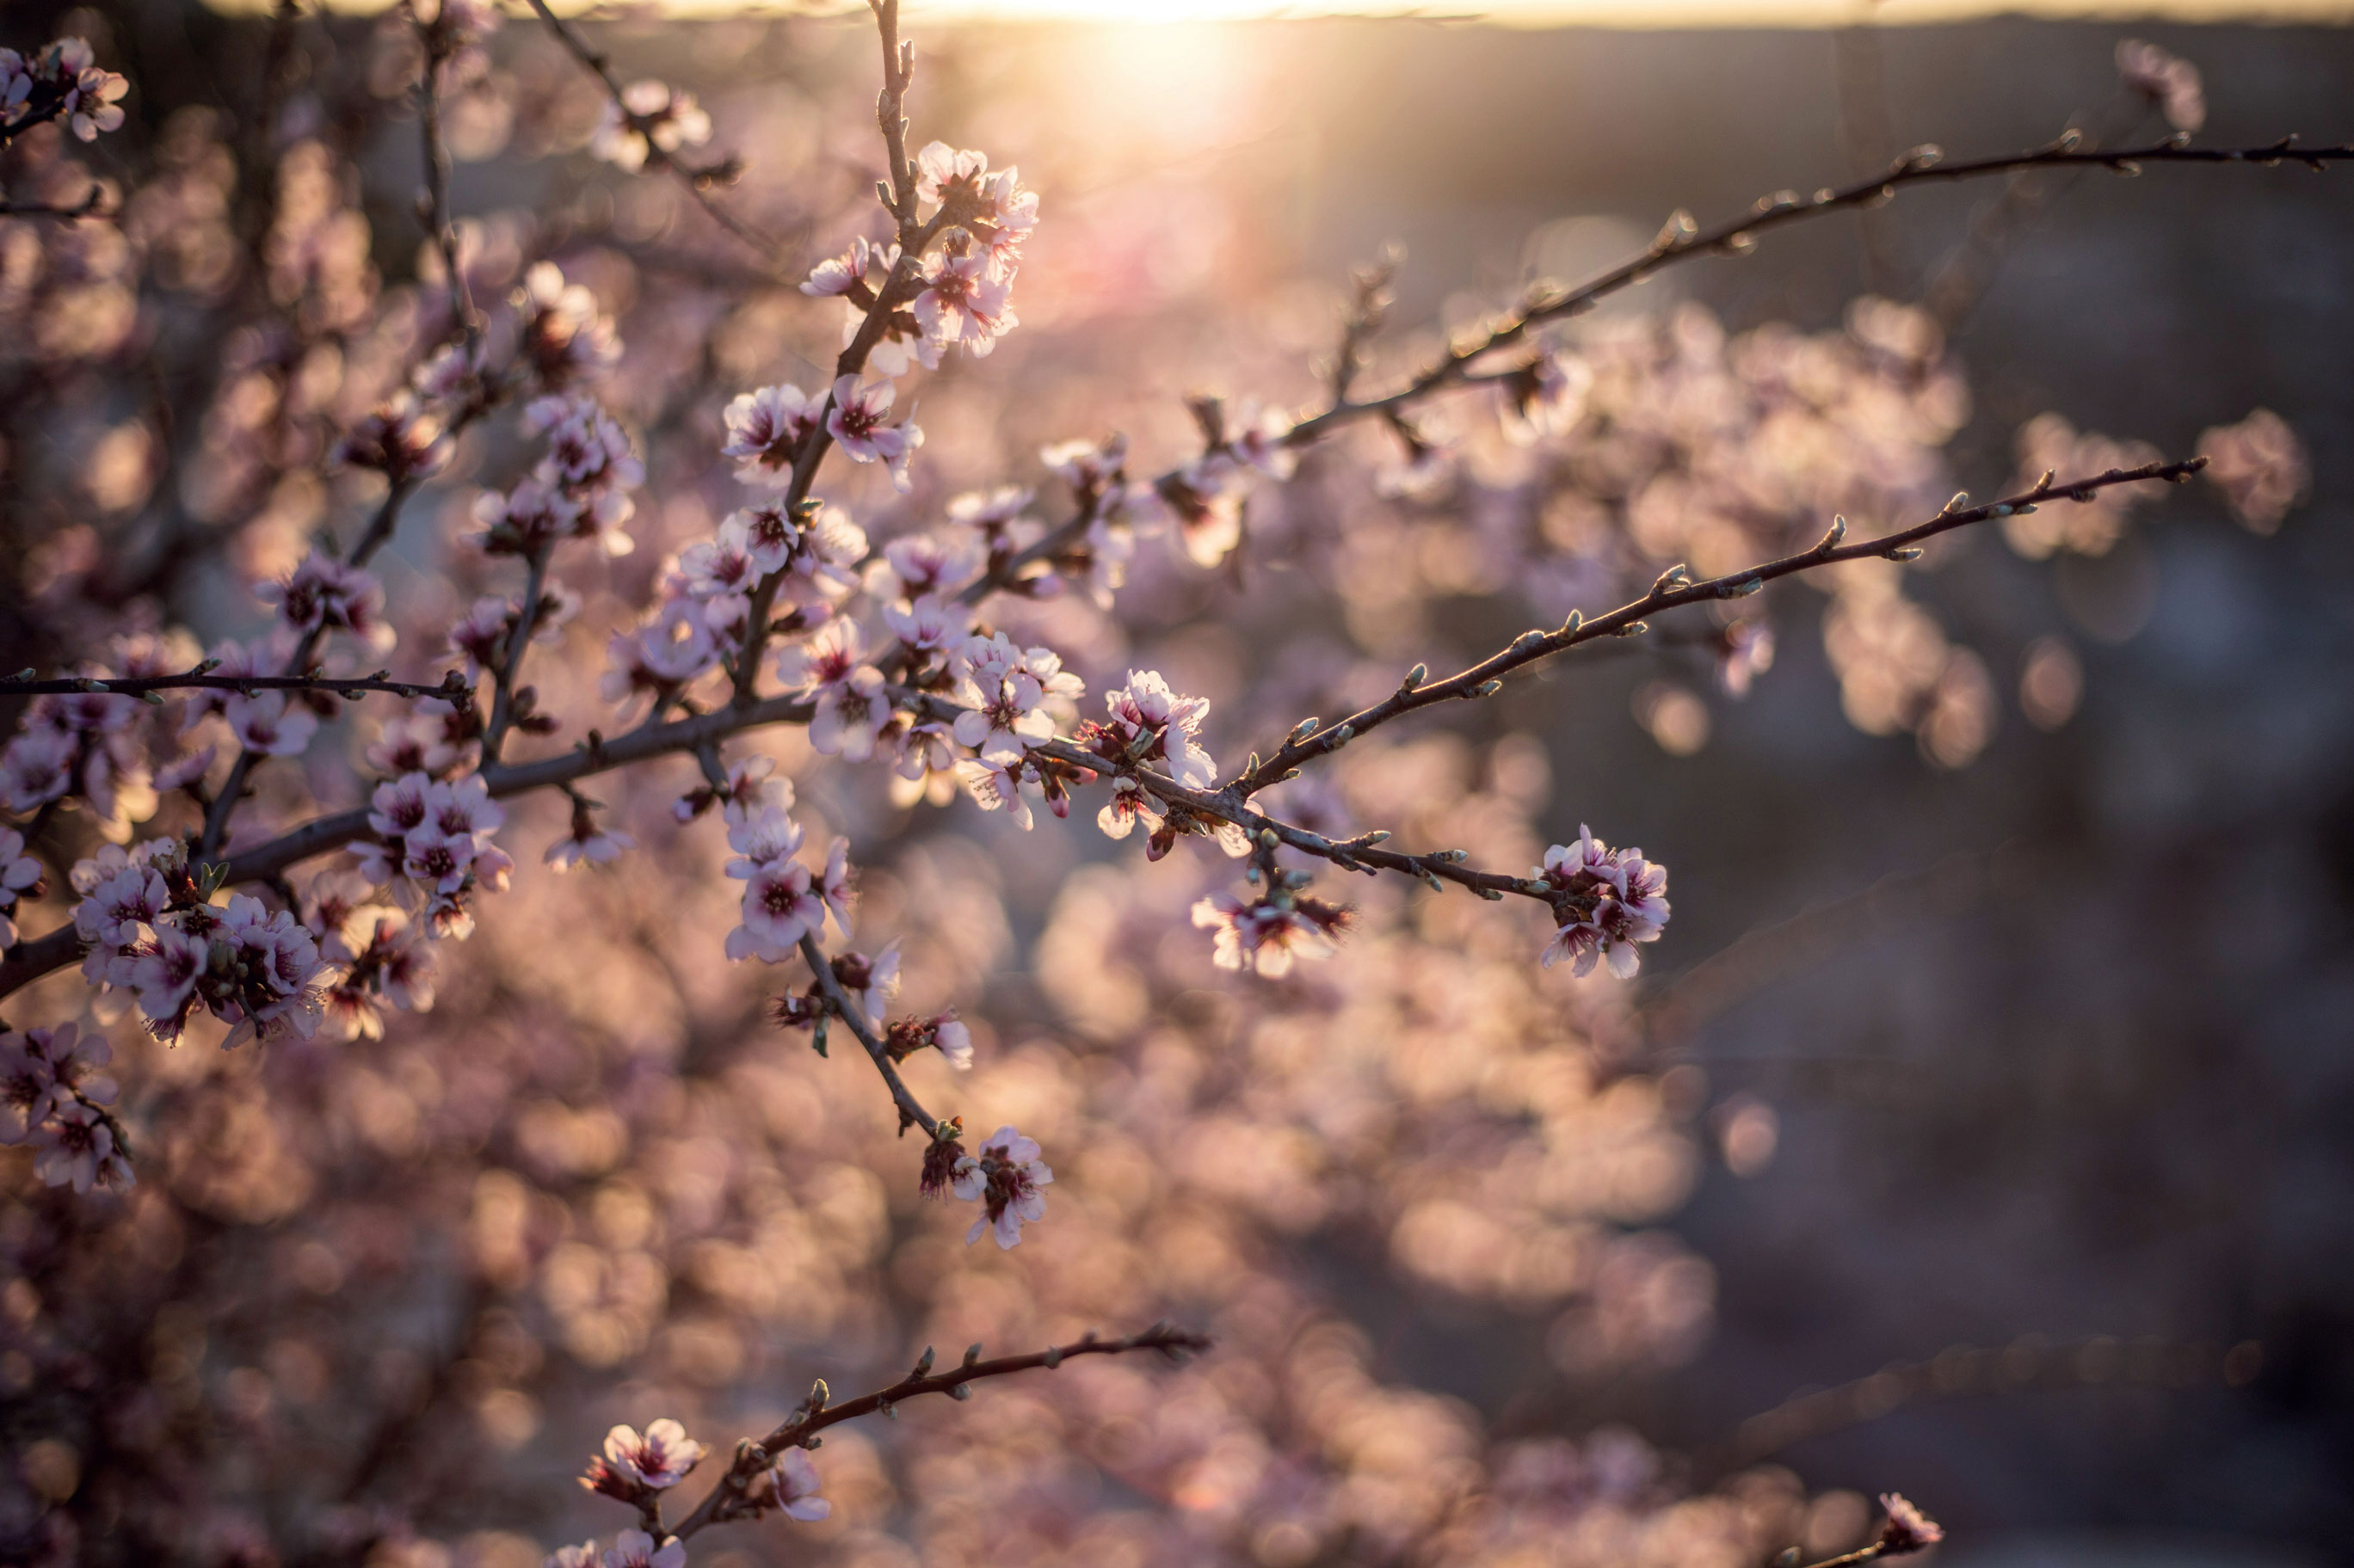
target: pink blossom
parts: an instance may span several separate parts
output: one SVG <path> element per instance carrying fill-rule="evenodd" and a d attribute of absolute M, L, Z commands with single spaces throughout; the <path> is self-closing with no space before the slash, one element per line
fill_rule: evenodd
<path fill-rule="evenodd" d="M 916 160 L 917 196 L 923 200 L 944 205 L 960 198 L 969 201 L 980 198 L 981 183 L 989 168 L 986 154 L 977 151 L 954 149 L 936 140 L 920 150 Z"/>
<path fill-rule="evenodd" d="M 712 128 L 709 116 L 699 108 L 692 94 L 672 89 L 657 79 L 640 79 L 623 89 L 617 101 L 610 100 L 589 145 L 592 155 L 631 173 L 643 167 L 654 148 L 667 154 L 708 142 Z"/>
<path fill-rule="evenodd" d="M 846 296 L 865 286 L 871 270 L 887 274 L 896 265 L 900 252 L 895 244 L 871 245 L 864 237 L 854 237 L 846 255 L 820 261 L 800 288 L 801 293 L 819 298 Z"/>
<path fill-rule="evenodd" d="M 306 706 L 290 706 L 289 694 L 280 690 L 264 690 L 251 694 L 238 693 L 228 698 L 226 715 L 232 733 L 245 748 L 259 755 L 290 757 L 302 755 L 319 728 L 319 718 Z"/>
<path fill-rule="evenodd" d="M 1034 795 L 1041 792 L 1034 775 L 1029 775 L 1024 756 L 1017 751 L 992 758 L 960 760 L 957 765 L 957 777 L 975 801 L 984 812 L 1002 809 L 1025 832 L 1032 829 L 1034 819 L 1025 793 Z"/>
<path fill-rule="evenodd" d="M 924 276 L 922 289 L 912 301 L 911 311 L 927 336 L 944 344 L 960 344 L 975 357 L 988 355 L 996 338 L 1018 324 L 1010 306 L 1011 279 L 997 275 L 987 251 L 976 251 L 960 255 L 944 254 L 932 257 Z"/>
<path fill-rule="evenodd" d="M 688 1437 L 681 1422 L 664 1417 L 650 1423 L 642 1436 L 626 1425 L 613 1426 L 603 1442 L 604 1460 L 629 1478 L 648 1489 L 661 1490 L 674 1486 L 689 1473 L 706 1454 L 705 1446 Z"/>
<path fill-rule="evenodd" d="M 1227 894 L 1218 893 L 1200 900 L 1192 910 L 1193 925 L 1214 931 L 1214 963 L 1220 969 L 1255 971 L 1264 978 L 1278 979 L 1288 973 L 1295 958 L 1322 958 L 1332 952 L 1333 938 L 1347 921 L 1347 910 L 1316 901 L 1288 896 L 1248 905 Z"/>
<path fill-rule="evenodd" d="M 817 1495 L 821 1483 L 815 1466 L 802 1448 L 790 1446 L 777 1456 L 769 1472 L 770 1491 L 775 1504 L 786 1516 L 803 1522 L 816 1522 L 828 1518 L 832 1510 L 830 1502 Z"/>
<path fill-rule="evenodd" d="M 1097 815 L 1097 826 L 1113 840 L 1124 840 L 1140 821 L 1150 829 L 1158 828 L 1162 819 L 1162 811 L 1158 801 L 1133 778 L 1122 777 L 1115 779 L 1110 796 Z"/>
<path fill-rule="evenodd" d="M 1724 629 L 1720 638 L 1717 669 L 1718 681 L 1727 694 L 1736 699 L 1745 698 L 1758 675 L 1773 667 L 1776 647 L 1772 627 L 1761 619 L 1737 620 Z"/>
<path fill-rule="evenodd" d="M 43 876 L 42 863 L 25 853 L 25 840 L 15 829 L 0 828 L 0 949 L 15 944 L 17 933 L 13 916 L 18 902 L 39 896 Z"/>
<path fill-rule="evenodd" d="M 632 1529 L 620 1531 L 616 1537 L 615 1545 L 603 1554 L 603 1568 L 684 1568 L 686 1554 L 684 1543 L 676 1538 L 667 1538 L 658 1546 L 646 1531 Z"/>
<path fill-rule="evenodd" d="M 895 400 L 895 389 L 889 380 L 860 385 L 855 376 L 843 376 L 835 381 L 825 427 L 847 455 L 859 463 L 881 461 L 890 467 L 895 487 L 903 493 L 911 488 L 906 468 L 914 452 L 922 443 L 922 432 L 910 422 L 894 426 L 883 423 Z"/>
<path fill-rule="evenodd" d="M 971 609 L 957 601 L 928 593 L 920 596 L 906 608 L 886 604 L 883 612 L 885 622 L 909 653 L 919 655 L 942 652 L 961 645 L 970 638 L 972 620 Z"/>
<path fill-rule="evenodd" d="M 869 588 L 879 597 L 912 599 L 927 595 L 947 597 L 966 586 L 977 574 L 981 564 L 969 541 L 919 535 L 896 540 L 885 547 L 883 567 L 870 575 Z"/>
<path fill-rule="evenodd" d="M 541 387 L 557 390 L 580 379 L 602 375 L 617 363 L 621 350 L 610 319 L 599 310 L 595 296 L 582 284 L 567 283 L 557 264 L 542 260 L 528 268 L 514 302 L 524 317 L 523 347 Z"/>
<path fill-rule="evenodd" d="M 981 1202 L 984 1214 L 973 1224 L 966 1238 L 969 1246 L 986 1231 L 992 1233 L 1002 1250 L 1019 1245 L 1023 1224 L 1042 1219 L 1045 1209 L 1042 1189 L 1055 1181 L 1051 1170 L 1043 1162 L 1041 1147 L 1007 1124 L 982 1143 L 978 1153 L 957 1160 L 951 1191 L 958 1199 Z"/>
<path fill-rule="evenodd" d="M 130 1166 L 118 1153 L 112 1132 L 100 1110 L 76 1100 L 56 1107 L 36 1135 L 39 1149 L 35 1166 L 36 1173 L 50 1186 L 70 1183 L 77 1192 L 86 1192 L 95 1184 L 128 1186 L 133 1179 Z"/>
<path fill-rule="evenodd" d="M 748 879 L 761 868 L 785 862 L 799 852 L 804 837 L 802 829 L 788 814 L 783 803 L 769 803 L 757 813 L 730 825 L 726 841 L 737 855 L 726 867 L 726 875 L 735 879 Z"/>
<path fill-rule="evenodd" d="M 728 934 L 725 946 L 726 956 L 736 962 L 751 956 L 771 963 L 783 961 L 795 952 L 802 938 L 821 928 L 826 914 L 824 900 L 813 888 L 809 869 L 796 861 L 760 863 L 750 873 L 741 904 L 741 923 Z"/>
<path fill-rule="evenodd" d="M 372 651 L 380 653 L 390 649 L 396 640 L 392 627 L 383 620 L 384 589 L 375 576 L 314 548 L 285 581 L 261 584 L 256 590 L 258 599 L 278 605 L 282 622 L 300 633 L 338 630 L 351 632 Z"/>
<path fill-rule="evenodd" d="M 960 744 L 973 747 L 989 759 L 1019 753 L 1053 737 L 1055 727 L 1054 716 L 1041 709 L 1047 697 L 1076 699 L 1085 690 L 1078 677 L 1062 669 L 1060 657 L 1044 647 L 1021 648 L 1002 632 L 970 638 L 958 652 L 955 667 L 969 708 L 954 720 L 953 735 Z"/>
<path fill-rule="evenodd" d="M 1109 722 L 1097 749 L 1108 758 L 1128 762 L 1161 762 L 1176 782 L 1196 789 L 1214 787 L 1217 768 L 1213 758 L 1198 745 L 1198 734 L 1210 708 L 1207 699 L 1176 694 L 1157 672 L 1130 670 L 1126 686 L 1106 693 Z"/>
<path fill-rule="evenodd" d="M 817 427 L 825 411 L 822 398 L 811 398 L 791 384 L 780 384 L 737 396 L 726 406 L 724 416 L 728 439 L 720 450 L 723 456 L 737 459 L 737 478 L 747 482 L 783 488 L 790 481 L 798 452 L 808 433 Z"/>

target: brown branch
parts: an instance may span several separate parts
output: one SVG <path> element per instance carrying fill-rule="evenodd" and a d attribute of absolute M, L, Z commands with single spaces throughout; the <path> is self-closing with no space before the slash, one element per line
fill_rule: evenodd
<path fill-rule="evenodd" d="M 814 931 L 803 934 L 799 948 L 828 1008 L 847 1025 L 866 1052 L 885 1081 L 905 1124 L 920 1126 L 927 1134 L 937 1137 L 939 1122 L 919 1104 L 899 1075 L 886 1045 L 876 1036 L 849 1001 Z"/>
<path fill-rule="evenodd" d="M 455 52 L 445 5 L 432 25 L 420 20 L 412 5 L 407 7 L 411 26 L 425 58 L 417 90 L 426 182 L 422 217 L 443 265 L 452 329 L 461 333 L 471 350 L 480 331 L 460 263 L 458 238 L 450 209 L 448 190 L 452 161 L 441 132 L 438 80 L 442 65 Z"/>
<path fill-rule="evenodd" d="M 139 696 L 175 690 L 198 689 L 247 694 L 267 690 L 330 693 L 351 700 L 371 692 L 410 699 L 431 697 L 454 702 L 466 700 L 471 694 L 456 671 L 434 685 L 391 681 L 383 672 L 363 677 L 340 677 L 323 674 L 230 676 L 209 673 L 209 663 L 178 674 L 144 677 L 83 677 L 34 678 L 30 672 L 15 677 L 0 677 L 0 697 L 52 694 L 110 694 Z"/>
<path fill-rule="evenodd" d="M 104 192 L 101 185 L 93 183 L 81 203 L 69 207 L 46 203 L 0 201 L 0 217 L 37 217 L 69 222 L 89 218 L 119 218 L 119 212 L 102 206 Z"/>
<path fill-rule="evenodd" d="M 2149 164 L 2234 164 L 2271 167 L 2288 161 L 2318 172 L 2330 164 L 2354 160 L 2354 145 L 2299 148 L 2293 136 L 2265 146 L 2238 149 L 2195 148 L 2177 137 L 2150 146 L 2110 151 L 2080 150 L 2072 133 L 2042 150 L 1947 164 L 1936 146 L 1916 147 L 1883 173 L 1840 188 L 1824 187 L 1807 199 L 1787 190 L 1759 200 L 1747 214 L 1704 230 L 1670 223 L 1648 250 L 1573 290 L 1547 282 L 1536 285 L 1505 321 L 1451 347 L 1445 357 L 1394 392 L 1361 401 L 1340 400 L 1293 428 L 1291 444 L 1302 445 L 1347 422 L 1408 405 L 1464 377 L 1469 366 L 1486 355 L 1522 341 L 1532 327 L 1585 311 L 1601 300 L 1681 261 L 1702 255 L 1744 255 L 1760 234 L 1829 213 L 1876 206 L 1912 184 L 1954 182 L 2037 168 L 2103 168 L 2129 176 Z"/>
<path fill-rule="evenodd" d="M 1744 597 L 1766 582 L 1841 561 L 1872 558 L 1910 559 L 1903 552 L 1937 535 L 1988 520 L 2010 516 L 2056 500 L 2084 502 L 2103 488 L 2155 481 L 2181 482 L 2206 467 L 2206 457 L 2149 464 L 2062 482 L 2048 473 L 2035 487 L 1998 502 L 1976 506 L 1952 505 L 1925 523 L 1864 542 L 1842 546 L 1843 523 L 1811 549 L 1704 581 L 1681 580 L 1680 566 L 1662 577 L 1648 595 L 1591 620 L 1575 615 L 1556 631 L 1526 631 L 1506 649 L 1453 676 L 1427 684 L 1410 676 L 1391 696 L 1329 727 L 1296 731 L 1272 756 L 1246 771 L 1229 787 L 1244 798 L 1279 780 L 1303 762 L 1325 755 L 1397 715 L 1445 701 L 1490 695 L 1504 675 L 1575 645 L 1608 636 L 1638 634 L 1648 614 L 1699 602 Z"/>
<path fill-rule="evenodd" d="M 613 73 L 607 57 L 590 47 L 570 25 L 557 16 L 544 0 L 527 0 L 532 8 L 568 51 L 601 81 L 610 99 L 630 126 L 645 136 L 648 163 L 672 176 L 716 224 L 760 255 L 772 278 L 781 278 L 777 257 L 781 248 L 778 241 L 728 209 L 712 195 L 711 186 L 730 182 L 736 174 L 733 159 L 701 168 L 679 159 L 654 143 L 641 117 L 628 108 L 620 81 Z"/>
<path fill-rule="evenodd" d="M 1092 1330 L 1071 1343 L 1028 1354 L 981 1361 L 979 1344 L 972 1347 L 957 1368 L 934 1373 L 935 1354 L 928 1347 L 912 1372 L 894 1385 L 837 1404 L 828 1402 L 821 1385 L 791 1417 L 758 1442 L 743 1442 L 722 1481 L 671 1532 L 680 1539 L 752 1510 L 745 1499 L 748 1488 L 769 1465 L 775 1454 L 794 1446 L 806 1446 L 825 1427 L 873 1414 L 893 1414 L 900 1403 L 927 1394 L 946 1394 L 960 1400 L 969 1398 L 973 1382 L 1038 1369 L 1055 1370 L 1066 1361 L 1087 1355 L 1115 1355 L 1144 1351 L 1157 1351 L 1176 1361 L 1211 1349 L 1214 1341 L 1205 1335 L 1175 1328 L 1163 1321 L 1139 1334 L 1115 1340 L 1101 1340 Z"/>
<path fill-rule="evenodd" d="M 814 706 L 806 697 L 776 697 L 662 724 L 649 724 L 608 742 L 592 732 L 589 740 L 567 753 L 525 764 L 485 767 L 481 770 L 493 797 L 502 799 L 543 789 L 558 788 L 579 779 L 659 757 L 695 751 L 738 732 L 774 724 L 807 724 Z M 371 835 L 366 806 L 315 818 L 255 848 L 228 856 L 200 855 L 201 862 L 224 865 L 225 883 L 236 884 L 270 878 L 294 864 Z M 19 944 L 0 959 L 0 996 L 5 996 L 46 974 L 77 960 L 83 949 L 71 925 Z"/>

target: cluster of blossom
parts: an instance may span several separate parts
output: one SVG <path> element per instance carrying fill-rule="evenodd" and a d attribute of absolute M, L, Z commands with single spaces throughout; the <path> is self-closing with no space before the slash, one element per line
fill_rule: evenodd
<path fill-rule="evenodd" d="M 118 1189 L 132 1185 L 135 1178 L 107 1107 L 114 1103 L 118 1091 L 114 1080 L 101 1071 L 111 1059 L 111 1047 L 101 1035 L 82 1035 L 74 1022 L 51 1027 L 0 1032 L 0 1145 L 32 1144 L 36 1150 L 35 1172 L 51 1187 L 70 1183 L 79 1193 L 101 1184 Z"/>
<path fill-rule="evenodd" d="M 707 143 L 712 133 L 712 121 L 691 93 L 676 90 L 659 80 L 648 79 L 629 83 L 617 99 L 610 100 L 589 145 L 593 155 L 627 172 L 642 168 L 654 149 L 666 155 Z"/>
<path fill-rule="evenodd" d="M 176 1041 L 200 1009 L 234 1026 L 223 1044 L 316 1033 L 323 1000 L 318 984 L 324 964 L 315 938 L 292 910 L 270 910 L 260 899 L 236 893 L 218 905 L 219 878 L 191 864 L 184 841 L 160 838 L 124 848 L 106 845 L 97 856 L 76 863 L 70 881 L 81 897 L 74 911 L 75 930 L 87 949 L 82 973 L 94 984 L 133 991 L 151 1033 L 164 1043 Z"/>
<path fill-rule="evenodd" d="M 846 838 L 832 840 L 822 873 L 815 874 L 797 857 L 804 841 L 804 830 L 788 814 L 793 794 L 789 780 L 769 779 L 757 791 L 758 810 L 731 805 L 727 841 L 735 853 L 726 865 L 728 877 L 745 882 L 739 923 L 727 936 L 725 951 L 732 961 L 756 957 L 768 963 L 783 962 L 796 954 L 804 937 L 822 935 L 829 912 L 844 937 L 849 936 L 853 880 Z"/>
<path fill-rule="evenodd" d="M 0 142 L 23 126 L 53 118 L 65 118 L 74 136 L 84 142 L 93 142 L 101 132 L 119 130 L 125 119 L 120 102 L 130 88 L 126 78 L 96 66 L 93 48 L 82 37 L 58 38 L 29 57 L 11 48 L 0 48 Z"/>
<path fill-rule="evenodd" d="M 1310 879 L 1304 872 L 1286 871 L 1275 874 L 1264 896 L 1249 902 L 1222 891 L 1205 897 L 1193 907 L 1193 924 L 1214 932 L 1214 962 L 1222 969 L 1254 971 L 1267 979 L 1279 979 L 1288 972 L 1296 958 L 1327 958 L 1354 916 L 1349 908 L 1305 894 Z"/>
<path fill-rule="evenodd" d="M 945 348 L 959 345 L 976 358 L 991 353 L 996 340 L 1019 323 L 1009 301 L 1023 249 L 1038 221 L 1039 196 L 1022 187 L 1016 168 L 991 172 L 985 154 L 934 142 L 922 149 L 916 161 L 916 196 L 935 207 L 925 230 L 938 245 L 906 267 L 898 244 L 875 244 L 856 236 L 845 254 L 822 261 L 801 288 L 814 298 L 843 298 L 850 308 L 843 340 L 849 346 L 878 317 L 865 363 L 887 378 L 905 374 L 912 364 L 937 369 Z M 888 387 L 862 394 L 862 408 L 843 424 L 865 439 L 891 401 Z M 885 440 L 882 452 L 853 457 L 864 462 L 880 454 L 900 465 L 896 440 Z M 836 384 L 832 402 L 839 410 L 854 385 Z M 921 433 L 906 425 L 904 445 L 918 444 Z M 850 446 L 841 429 L 832 429 L 835 439 Z"/>
<path fill-rule="evenodd" d="M 919 1186 L 925 1197 L 949 1196 L 982 1204 L 982 1212 L 966 1234 L 967 1246 L 991 1234 L 1002 1251 L 1020 1245 L 1023 1224 L 1044 1218 L 1045 1202 L 1043 1188 L 1054 1182 L 1053 1171 L 1043 1162 L 1041 1146 L 1011 1125 L 1003 1126 L 981 1143 L 978 1153 L 968 1152 L 961 1141 L 961 1119 L 941 1123 L 925 1155 Z"/>
<path fill-rule="evenodd" d="M 1231 415 L 1219 399 L 1202 397 L 1189 403 L 1205 443 L 1202 453 L 1156 484 L 1157 496 L 1177 524 L 1182 546 L 1193 563 L 1210 568 L 1224 561 L 1242 543 L 1245 503 L 1257 477 L 1288 480 L 1296 470 L 1297 455 L 1289 441 L 1292 421 L 1282 414 L 1248 402 Z"/>
<path fill-rule="evenodd" d="M 1667 868 L 1645 859 L 1639 848 L 1609 849 L 1581 823 L 1581 837 L 1572 845 L 1553 844 L 1532 874 L 1552 902 L 1560 925 L 1542 953 L 1542 964 L 1547 968 L 1564 959 L 1573 960 L 1573 974 L 1585 976 L 1605 959 L 1612 974 L 1630 979 L 1639 968 L 1638 945 L 1657 940 L 1671 913 L 1666 892 Z"/>
<path fill-rule="evenodd" d="M 482 530 L 472 541 L 488 555 L 541 558 L 559 542 L 573 538 L 593 540 L 607 556 L 627 555 L 635 546 L 623 528 L 636 510 L 630 492 L 644 482 L 644 471 L 626 433 L 594 397 L 568 390 L 541 397 L 525 407 L 523 427 L 526 434 L 545 434 L 546 450 L 530 473 L 505 492 L 489 491 L 477 497 L 472 513 Z"/>
<path fill-rule="evenodd" d="M 111 694 L 89 692 L 36 697 L 28 705 L 18 730 L 0 753 L 0 804 L 16 812 L 31 812 L 72 795 L 85 801 L 113 835 L 126 835 L 130 824 L 145 819 L 156 808 L 158 781 L 151 772 L 141 719 L 144 708 L 137 699 Z M 142 662 L 132 659 L 121 673 L 154 673 Z M 96 678 L 117 673 L 99 666 L 84 666 L 82 673 Z"/>
<path fill-rule="evenodd" d="M 689 1437 L 679 1420 L 665 1417 L 651 1422 L 642 1436 L 627 1425 L 613 1426 L 604 1441 L 602 1457 L 593 1457 L 579 1484 L 588 1490 L 631 1505 L 651 1517 L 658 1514 L 663 1494 L 684 1479 L 708 1453 L 706 1446 Z M 799 1522 L 818 1522 L 830 1517 L 832 1505 L 821 1495 L 817 1469 L 805 1450 L 794 1446 L 773 1457 L 757 1477 L 730 1497 L 725 1519 L 758 1518 L 772 1510 Z M 682 1568 L 686 1560 L 684 1542 L 667 1535 L 659 1540 L 644 1530 L 619 1531 L 613 1546 L 599 1556 L 593 1541 L 560 1549 L 546 1557 L 544 1568 Z"/>
<path fill-rule="evenodd" d="M 479 891 L 505 892 L 514 867 L 513 859 L 493 841 L 506 815 L 478 772 L 448 781 L 413 771 L 378 784 L 371 794 L 367 821 L 374 836 L 347 843 L 359 874 L 371 888 L 391 888 L 400 906 L 414 913 L 432 937 L 463 939 L 473 931 L 472 896 Z"/>

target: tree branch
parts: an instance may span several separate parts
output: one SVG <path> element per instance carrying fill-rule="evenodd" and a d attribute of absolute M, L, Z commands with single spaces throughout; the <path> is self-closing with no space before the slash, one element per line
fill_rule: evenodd
<path fill-rule="evenodd" d="M 1139 1334 L 1117 1340 L 1100 1340 L 1092 1330 L 1075 1341 L 1041 1351 L 985 1361 L 979 1359 L 980 1345 L 972 1346 L 960 1365 L 947 1372 L 934 1373 L 935 1355 L 929 1348 L 908 1375 L 891 1386 L 836 1404 L 826 1401 L 822 1383 L 793 1416 L 756 1443 L 741 1443 L 725 1478 L 671 1533 L 683 1540 L 748 1510 L 746 1492 L 779 1451 L 806 1445 L 826 1427 L 873 1414 L 895 1414 L 897 1404 L 927 1394 L 946 1394 L 960 1400 L 969 1398 L 972 1383 L 1036 1369 L 1056 1370 L 1066 1361 L 1089 1355 L 1115 1355 L 1151 1350 L 1178 1361 L 1213 1348 L 1214 1341 L 1205 1335 L 1175 1328 L 1163 1321 Z"/>

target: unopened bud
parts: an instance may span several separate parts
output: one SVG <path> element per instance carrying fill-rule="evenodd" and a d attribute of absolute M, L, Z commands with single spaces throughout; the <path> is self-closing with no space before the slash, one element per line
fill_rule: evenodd
<path fill-rule="evenodd" d="M 1057 1369 L 1063 1361 L 1062 1351 L 1056 1347 L 1050 1347 L 1042 1354 L 1042 1364 L 1049 1370 Z"/>
<path fill-rule="evenodd" d="M 969 1383 L 960 1383 L 952 1386 L 949 1391 L 952 1398 L 961 1401 L 969 1400 L 972 1394 Z"/>
<path fill-rule="evenodd" d="M 969 1347 L 963 1357 L 962 1365 L 967 1369 L 973 1367 L 981 1358 L 982 1348 L 981 1343 L 976 1342 Z"/>
<path fill-rule="evenodd" d="M 1502 689 L 1502 680 L 1491 678 L 1472 690 L 1469 694 L 1472 698 L 1483 698 L 1494 695 Z"/>
<path fill-rule="evenodd" d="M 1919 560 L 1925 553 L 1919 547 L 1906 546 L 1892 549 L 1886 553 L 1886 558 L 1897 562 L 1908 562 Z"/>
<path fill-rule="evenodd" d="M 1427 664 L 1418 662 L 1407 673 L 1402 683 L 1403 689 L 1409 691 L 1418 688 L 1427 677 Z"/>
<path fill-rule="evenodd" d="M 1563 625 L 1560 631 L 1564 635 L 1574 635 L 1579 631 L 1583 624 L 1582 611 L 1572 609 Z"/>
<path fill-rule="evenodd" d="M 934 1348 L 927 1345 L 917 1365 L 915 1374 L 920 1377 L 929 1374 L 935 1363 L 936 1354 Z"/>

